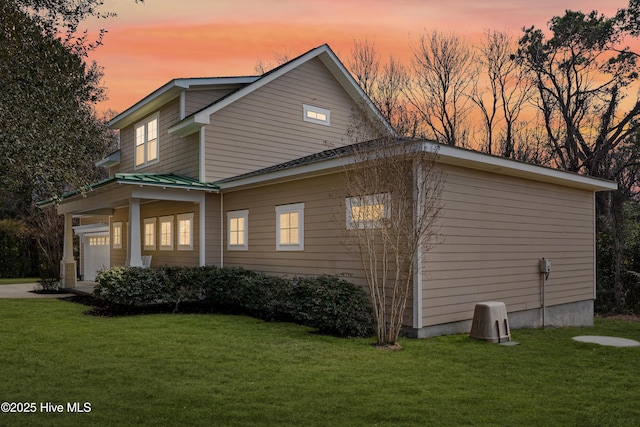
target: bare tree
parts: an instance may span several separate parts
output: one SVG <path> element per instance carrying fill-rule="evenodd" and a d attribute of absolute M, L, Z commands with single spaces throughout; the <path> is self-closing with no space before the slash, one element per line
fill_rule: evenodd
<path fill-rule="evenodd" d="M 503 31 L 486 31 L 483 42 L 478 46 L 475 60 L 478 78 L 473 83 L 470 97 L 480 110 L 484 127 L 481 149 L 490 154 L 498 154 L 504 157 L 516 157 L 515 141 L 519 118 L 530 95 L 532 86 L 525 69 L 514 59 L 514 54 L 517 50 L 517 45 L 512 36 Z"/>
<path fill-rule="evenodd" d="M 346 209 L 346 243 L 357 251 L 361 261 L 374 313 L 378 346 L 395 348 L 405 317 L 407 302 L 412 286 L 416 257 L 425 253 L 439 242 L 438 220 L 441 208 L 441 196 L 444 179 L 442 174 L 436 167 L 437 145 L 420 140 L 413 140 L 385 137 L 379 139 L 349 146 L 348 152 L 352 160 L 345 169 Z"/>
<path fill-rule="evenodd" d="M 426 34 L 421 36 L 418 46 L 414 48 L 413 69 L 414 81 L 408 95 L 411 102 L 426 125 L 427 135 L 435 138 L 438 142 L 455 146 L 467 146 L 468 129 L 467 124 L 467 117 L 470 109 L 468 93 L 469 87 L 476 77 L 472 65 L 473 56 L 470 49 L 461 37 L 453 33 L 444 33 L 435 31 L 430 34 Z"/>
<path fill-rule="evenodd" d="M 415 112 L 406 96 L 411 80 L 407 68 L 397 59 L 393 55 L 389 55 L 388 61 L 381 65 L 380 56 L 374 43 L 366 39 L 362 41 L 355 40 L 348 65 L 351 73 L 355 79 L 393 129 L 400 135 L 410 137 L 416 136 L 417 120 Z"/>
<path fill-rule="evenodd" d="M 259 58 L 254 68 L 257 74 L 261 75 L 273 69 L 290 61 L 292 56 L 290 50 L 286 50 L 283 52 L 274 52 L 274 61 L 264 61 Z"/>

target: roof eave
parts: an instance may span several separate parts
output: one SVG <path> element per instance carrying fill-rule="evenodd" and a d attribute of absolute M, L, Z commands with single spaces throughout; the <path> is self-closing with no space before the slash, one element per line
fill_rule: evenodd
<path fill-rule="evenodd" d="M 608 191 L 617 190 L 618 186 L 616 182 L 563 171 L 543 166 L 517 161 L 470 150 L 466 150 L 430 142 L 424 142 L 425 149 L 433 150 L 437 146 L 438 154 L 440 163 L 448 164 L 505 175 L 517 177 L 593 191 Z"/>

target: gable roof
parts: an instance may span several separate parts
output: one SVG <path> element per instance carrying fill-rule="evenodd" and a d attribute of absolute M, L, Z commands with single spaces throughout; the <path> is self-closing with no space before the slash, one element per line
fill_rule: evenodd
<path fill-rule="evenodd" d="M 215 77 L 193 78 L 180 78 L 174 79 L 154 91 L 132 106 L 109 121 L 109 127 L 112 129 L 120 129 L 134 123 L 143 118 L 171 100 L 179 96 L 183 92 L 188 89 L 212 87 L 211 88 L 229 87 L 233 88 L 245 86 L 254 82 L 260 78 L 260 76 L 240 76 L 238 77 Z"/>
<path fill-rule="evenodd" d="M 548 167 L 505 158 L 476 151 L 447 145 L 442 145 L 432 141 L 421 139 L 397 138 L 397 143 L 416 144 L 419 150 L 437 153 L 439 163 L 452 165 L 526 179 L 593 191 L 608 191 L 617 189 L 617 182 L 559 170 Z M 313 175 L 319 175 L 333 172 L 337 169 L 346 167 L 354 161 L 352 157 L 354 150 L 360 148 L 366 149 L 370 148 L 375 149 L 376 144 L 389 143 L 389 138 L 382 138 L 331 149 L 269 167 L 224 179 L 212 183 L 223 192 L 227 189 L 236 189 L 267 184 L 274 181 L 296 179 Z"/>
<path fill-rule="evenodd" d="M 253 82 L 225 96 L 202 109 L 186 117 L 169 129 L 169 133 L 181 136 L 185 136 L 198 131 L 201 127 L 210 123 L 210 115 L 251 93 L 290 71 L 315 58 L 320 59 L 327 68 L 354 101 L 365 108 L 368 116 L 384 124 L 387 130 L 395 136 L 395 132 L 383 117 L 370 99 L 350 74 L 346 68 L 327 44 L 323 44 L 264 74 Z"/>

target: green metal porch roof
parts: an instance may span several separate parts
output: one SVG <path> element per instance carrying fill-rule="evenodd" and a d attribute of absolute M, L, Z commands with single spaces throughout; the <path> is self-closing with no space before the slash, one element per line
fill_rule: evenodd
<path fill-rule="evenodd" d="M 76 190 L 63 194 L 59 201 L 61 202 L 69 198 L 85 192 L 88 192 L 113 183 L 146 186 L 155 186 L 165 188 L 177 188 L 189 190 L 212 191 L 218 191 L 219 187 L 211 183 L 205 183 L 195 179 L 175 174 L 149 173 L 117 173 L 112 177 L 93 183 L 81 190 Z M 41 207 L 54 203 L 54 199 L 49 199 L 36 204 Z"/>

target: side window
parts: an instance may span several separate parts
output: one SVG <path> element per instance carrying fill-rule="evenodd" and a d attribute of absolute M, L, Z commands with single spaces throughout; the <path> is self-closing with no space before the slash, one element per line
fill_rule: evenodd
<path fill-rule="evenodd" d="M 114 222 L 112 226 L 112 236 L 113 248 L 116 249 L 122 249 L 122 231 L 123 223 L 121 222 Z"/>
<path fill-rule="evenodd" d="M 389 219 L 391 214 L 389 195 L 388 193 L 380 193 L 358 197 L 349 197 L 345 199 L 346 213 L 346 229 L 352 229 L 377 228 L 382 227 L 385 219 Z"/>
<path fill-rule="evenodd" d="M 293 204 L 276 206 L 276 249 L 279 251 L 289 251 L 304 250 L 304 203 Z"/>
<path fill-rule="evenodd" d="M 136 169 L 155 163 L 159 160 L 159 141 L 158 137 L 159 121 L 159 114 L 157 113 L 136 124 L 134 128 L 135 142 L 135 165 Z"/>
<path fill-rule="evenodd" d="M 248 210 L 240 210 L 238 211 L 231 211 L 227 213 L 227 246 L 228 250 L 248 250 Z"/>
<path fill-rule="evenodd" d="M 160 250 L 173 250 L 173 228 L 174 216 L 165 216 L 159 218 L 159 238 L 160 242 L 159 247 Z"/>
<path fill-rule="evenodd" d="M 187 213 L 185 214 L 181 214 L 177 216 L 178 244 L 177 250 L 193 250 L 193 225 L 194 213 Z"/>

